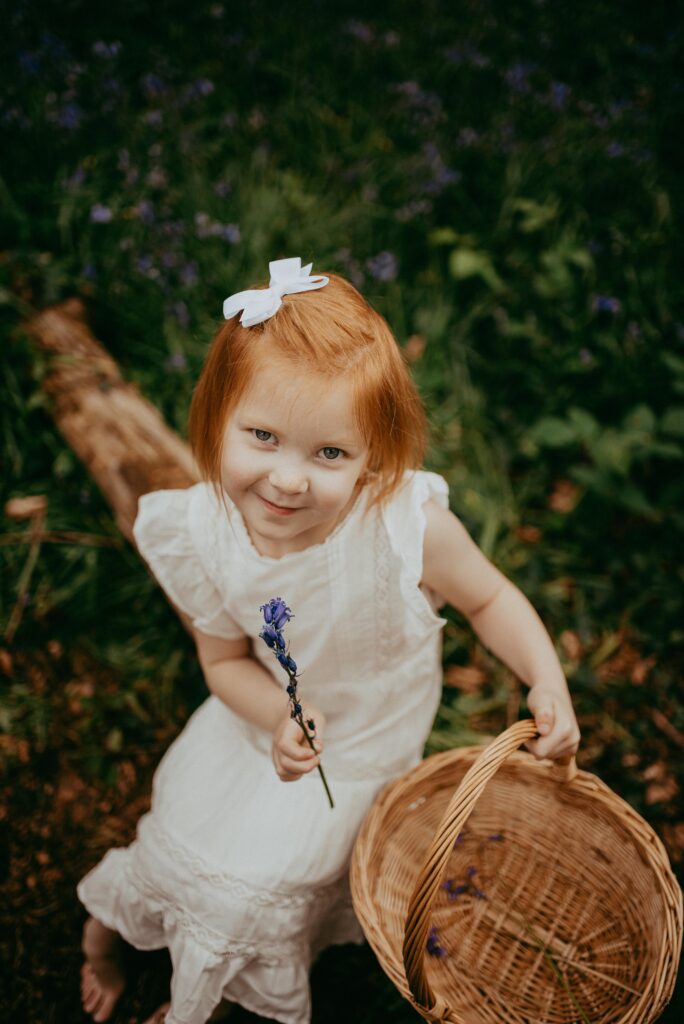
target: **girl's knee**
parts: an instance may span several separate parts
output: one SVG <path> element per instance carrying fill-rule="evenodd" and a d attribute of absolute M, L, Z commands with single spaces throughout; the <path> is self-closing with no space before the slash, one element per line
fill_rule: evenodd
<path fill-rule="evenodd" d="M 111 953 L 115 947 L 118 939 L 117 933 L 106 927 L 95 918 L 89 917 L 84 924 L 81 945 L 82 952 L 89 959 L 99 956 L 105 956 Z"/>

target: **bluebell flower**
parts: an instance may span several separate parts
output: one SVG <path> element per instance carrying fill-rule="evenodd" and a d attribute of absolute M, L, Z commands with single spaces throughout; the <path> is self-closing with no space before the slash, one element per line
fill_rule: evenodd
<path fill-rule="evenodd" d="M 301 729 L 312 751 L 316 753 L 317 749 L 314 743 L 315 733 L 315 722 L 310 717 L 305 724 L 303 718 L 303 709 L 297 695 L 297 664 L 289 654 L 288 646 L 280 630 L 292 619 L 292 611 L 281 597 L 271 599 L 260 607 L 265 624 L 261 629 L 259 635 L 273 652 L 279 663 L 288 675 L 288 684 L 286 689 L 291 709 L 290 713 Z M 334 804 L 322 766 L 318 762 L 318 769 L 331 809 Z"/>
<path fill-rule="evenodd" d="M 277 642 L 280 636 L 272 625 L 265 625 L 260 632 L 259 635 L 271 649 L 275 648 Z"/>
<path fill-rule="evenodd" d="M 111 209 L 98 202 L 91 207 L 90 214 L 90 221 L 93 223 L 102 223 L 102 224 L 111 222 L 113 215 Z"/>
<path fill-rule="evenodd" d="M 398 261 L 394 253 L 387 251 L 383 251 L 365 261 L 370 274 L 377 280 L 382 281 L 392 281 L 397 277 L 399 268 Z"/>
<path fill-rule="evenodd" d="M 592 298 L 592 310 L 599 312 L 605 312 L 613 314 L 619 313 L 623 307 L 617 298 L 611 296 L 597 295 Z"/>
<path fill-rule="evenodd" d="M 434 927 L 429 930 L 426 946 L 427 951 L 430 956 L 442 957 L 446 955 L 446 949 L 441 944 L 439 934 L 437 928 Z"/>
<path fill-rule="evenodd" d="M 281 630 L 292 618 L 292 614 L 291 610 L 281 598 L 277 597 L 272 599 L 260 609 L 263 613 L 264 621 L 268 624 L 272 622 L 277 630 Z"/>

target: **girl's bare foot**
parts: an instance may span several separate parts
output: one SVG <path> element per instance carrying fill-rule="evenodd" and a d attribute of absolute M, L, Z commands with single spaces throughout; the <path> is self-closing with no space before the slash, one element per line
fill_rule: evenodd
<path fill-rule="evenodd" d="M 208 1020 L 208 1024 L 211 1022 L 218 1022 L 227 1019 L 230 1014 L 234 1004 L 223 1000 L 215 1009 Z M 166 1014 L 170 1008 L 170 1002 L 165 1002 L 157 1008 L 157 1010 L 143 1024 L 164 1024 Z"/>
<path fill-rule="evenodd" d="M 119 954 L 120 939 L 117 933 L 107 928 L 94 918 L 89 918 L 84 925 L 82 947 L 86 960 L 81 969 L 81 995 L 84 1011 L 90 1014 L 98 1024 L 108 1021 L 125 986 L 125 979 L 121 966 Z"/>

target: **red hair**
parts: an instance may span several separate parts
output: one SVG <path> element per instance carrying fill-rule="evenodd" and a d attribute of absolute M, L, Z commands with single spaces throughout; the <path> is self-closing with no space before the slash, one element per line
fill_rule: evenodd
<path fill-rule="evenodd" d="M 416 388 L 389 326 L 350 283 L 338 275 L 329 274 L 329 284 L 315 291 L 285 295 L 280 310 L 270 319 L 247 329 L 241 325 L 237 315 L 224 323 L 214 338 L 192 400 L 189 421 L 189 439 L 204 478 L 219 483 L 223 436 L 227 418 L 250 385 L 255 368 L 276 354 L 305 372 L 311 372 L 334 381 L 342 375 L 352 382 L 355 423 L 369 450 L 365 482 L 374 481 L 374 491 L 369 506 L 386 500 L 400 485 L 406 470 L 419 468 L 424 458 L 426 429 L 424 412 Z"/>

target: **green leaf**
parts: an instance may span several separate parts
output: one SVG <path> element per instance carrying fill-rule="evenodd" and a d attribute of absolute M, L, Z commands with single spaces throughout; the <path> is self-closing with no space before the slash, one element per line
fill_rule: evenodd
<path fill-rule="evenodd" d="M 540 445 L 551 447 L 561 447 L 577 441 L 577 433 L 568 422 L 556 417 L 544 417 L 531 428 L 529 436 Z"/>
<path fill-rule="evenodd" d="M 627 428 L 636 430 L 651 434 L 656 430 L 656 416 L 648 406 L 641 404 L 630 411 L 624 420 L 624 424 Z"/>
<path fill-rule="evenodd" d="M 575 428 L 576 436 L 586 443 L 590 443 L 599 436 L 601 432 L 601 428 L 595 417 L 586 410 L 579 407 L 572 407 L 568 412 L 568 418 Z"/>
<path fill-rule="evenodd" d="M 450 256 L 449 263 L 450 274 L 458 280 L 476 276 L 480 276 L 493 291 L 502 291 L 503 283 L 497 274 L 490 259 L 487 254 L 471 249 L 461 248 L 453 251 Z"/>
<path fill-rule="evenodd" d="M 555 203 L 551 203 L 543 205 L 529 199 L 519 198 L 512 202 L 512 208 L 522 214 L 519 223 L 520 230 L 526 233 L 532 233 L 542 229 L 557 217 L 558 209 Z"/>
<path fill-rule="evenodd" d="M 429 234 L 428 239 L 430 244 L 435 246 L 444 245 L 454 245 L 458 243 L 461 236 L 452 228 L 447 227 L 436 229 Z"/>
<path fill-rule="evenodd" d="M 677 436 L 684 436 L 684 407 L 671 407 L 664 412 L 661 421 L 661 430 L 665 433 Z"/>

